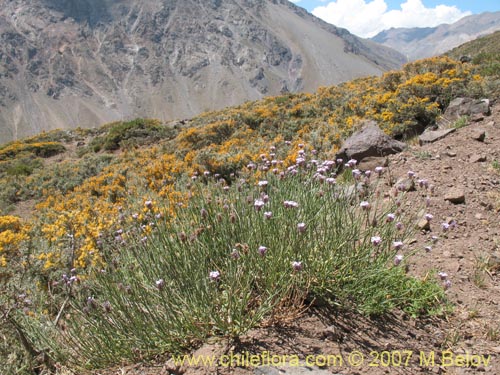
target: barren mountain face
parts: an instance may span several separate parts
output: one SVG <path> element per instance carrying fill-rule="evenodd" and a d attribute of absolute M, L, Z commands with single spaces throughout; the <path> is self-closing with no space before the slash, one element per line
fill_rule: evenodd
<path fill-rule="evenodd" d="M 438 55 L 448 51 L 462 44 L 475 39 L 481 36 L 492 33 L 500 29 L 500 12 L 486 12 L 481 14 L 468 16 L 452 24 L 443 24 L 437 27 L 419 28 L 394 28 L 383 31 L 371 39 L 374 41 L 394 49 L 405 55 L 410 60 L 415 60 Z"/>
<path fill-rule="evenodd" d="M 402 63 L 404 57 L 389 49 L 355 37 L 345 30 L 326 24 L 285 0 L 0 0 L 0 141 L 4 142 L 54 128 L 89 127 L 112 121 L 137 117 L 153 117 L 165 120 L 190 117 L 206 110 L 211 110 L 287 91 L 311 91 L 322 85 L 334 84 L 360 76 L 379 74 Z"/>

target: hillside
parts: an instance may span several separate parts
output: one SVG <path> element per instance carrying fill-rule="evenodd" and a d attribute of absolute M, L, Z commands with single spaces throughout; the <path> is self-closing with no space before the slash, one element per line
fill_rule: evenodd
<path fill-rule="evenodd" d="M 377 75 L 401 65 L 403 57 L 394 51 L 354 36 L 344 30 L 325 23 L 285 0 L 269 1 L 226 0 L 222 1 L 135 0 L 74 2 L 58 0 L 0 0 L 0 141 L 6 142 L 57 128 L 94 127 L 106 122 L 144 117 L 152 117 L 164 120 L 189 118 L 206 110 L 215 110 L 283 92 L 315 91 L 320 85 L 330 85 L 362 76 Z"/>
<path fill-rule="evenodd" d="M 493 98 L 498 72 L 485 69 L 484 60 L 463 63 L 443 56 L 415 62 L 377 77 L 362 78 L 309 93 L 281 95 L 199 115 L 189 120 L 169 122 L 151 119 L 112 122 L 99 128 L 50 131 L 0 146 L 0 348 L 2 373 L 32 374 L 50 370 L 60 374 L 100 373 L 111 374 L 209 373 L 206 368 L 188 368 L 172 363 L 171 356 L 199 349 L 198 354 L 269 351 L 304 358 L 309 354 L 336 353 L 394 351 L 434 352 L 438 358 L 448 349 L 458 354 L 467 351 L 485 355 L 498 352 L 498 262 L 499 106 L 494 103 L 491 116 L 483 113 L 444 122 L 454 133 L 434 143 L 417 147 L 415 135 L 437 124 L 454 97 Z M 368 119 L 377 121 L 386 134 L 408 142 L 408 150 L 368 167 L 351 160 L 337 160 L 340 147 Z M 416 355 L 394 371 L 404 374 L 441 370 L 424 366 Z M 449 369 L 468 374 L 480 368 L 497 374 L 499 364 L 482 362 L 477 366 Z M 254 369 L 220 367 L 215 372 L 248 374 Z M 388 372 L 386 366 L 365 369 L 376 375 Z M 315 373 L 338 370 L 333 366 L 316 368 Z M 261 373 L 275 373 L 275 368 L 260 368 Z M 352 368 L 345 366 L 340 371 L 350 373 Z"/>
<path fill-rule="evenodd" d="M 370 39 L 376 42 L 392 48 L 406 56 L 411 61 L 423 58 L 439 55 L 467 42 L 475 39 L 481 36 L 492 33 L 500 29 L 500 12 L 486 12 L 481 14 L 468 16 L 452 24 L 444 24 L 436 27 L 420 28 L 394 28 L 383 31 Z"/>

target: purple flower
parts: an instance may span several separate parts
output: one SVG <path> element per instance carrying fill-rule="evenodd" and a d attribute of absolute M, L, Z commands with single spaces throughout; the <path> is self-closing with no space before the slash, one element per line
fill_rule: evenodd
<path fill-rule="evenodd" d="M 293 270 L 298 272 L 301 271 L 303 269 L 303 265 L 302 262 L 298 261 L 293 261 L 292 264 L 292 268 L 295 269 Z"/>
<path fill-rule="evenodd" d="M 363 201 L 360 203 L 360 207 L 364 210 L 369 210 L 371 206 L 369 202 L 365 201 Z"/>
<path fill-rule="evenodd" d="M 204 171 L 204 176 L 207 177 L 211 174 L 210 173 L 209 171 Z"/>
<path fill-rule="evenodd" d="M 287 208 L 295 208 L 299 207 L 299 204 L 297 202 L 293 201 L 284 201 L 284 207 Z"/>
<path fill-rule="evenodd" d="M 386 221 L 389 222 L 393 222 L 395 219 L 396 215 L 393 213 L 389 213 L 386 218 Z"/>
<path fill-rule="evenodd" d="M 164 279 L 160 279 L 155 282 L 157 289 L 162 290 L 164 288 L 165 284 L 165 283 Z"/>
<path fill-rule="evenodd" d="M 371 170 L 366 170 L 364 173 L 366 177 L 370 178 L 371 174 L 372 174 Z"/>
<path fill-rule="evenodd" d="M 268 250 L 268 248 L 264 246 L 259 246 L 258 251 L 261 256 L 265 256 L 265 255 Z"/>
<path fill-rule="evenodd" d="M 417 181 L 419 186 L 422 188 L 428 188 L 429 186 L 428 180 L 424 179 L 420 179 Z"/>
<path fill-rule="evenodd" d="M 361 176 L 361 171 L 358 169 L 353 169 L 352 171 L 352 175 L 355 179 L 359 179 Z"/>
<path fill-rule="evenodd" d="M 383 173 L 384 169 L 383 167 L 379 166 L 378 165 L 375 169 L 375 172 L 379 175 L 381 175 Z"/>
<path fill-rule="evenodd" d="M 253 163 L 249 163 L 247 166 L 247 168 L 251 170 L 255 169 L 256 165 Z"/>
<path fill-rule="evenodd" d="M 399 250 L 403 248 L 404 244 L 402 241 L 395 241 L 394 240 L 393 245 L 396 250 Z"/>
<path fill-rule="evenodd" d="M 444 281 L 445 280 L 448 278 L 448 274 L 445 272 L 439 272 L 438 275 L 440 278 L 440 279 Z"/>
<path fill-rule="evenodd" d="M 432 250 L 432 246 L 425 246 L 424 249 L 426 252 L 431 252 Z"/>
<path fill-rule="evenodd" d="M 450 288 L 451 288 L 452 284 L 450 280 L 448 279 L 446 279 L 443 283 L 443 287 L 446 291 L 447 290 Z"/>
<path fill-rule="evenodd" d="M 102 305 L 102 306 L 106 313 L 110 313 L 112 309 L 112 306 L 110 302 L 109 301 L 105 301 Z"/>
<path fill-rule="evenodd" d="M 398 221 L 395 225 L 396 229 L 401 230 L 403 229 L 403 223 L 399 222 Z"/>
<path fill-rule="evenodd" d="M 306 229 L 306 224 L 302 222 L 303 223 L 298 223 L 297 228 L 299 232 L 300 233 L 304 233 Z"/>
<path fill-rule="evenodd" d="M 445 222 L 444 221 L 441 225 L 442 229 L 444 232 L 448 231 L 449 227 L 450 229 L 450 224 L 449 224 Z"/>
<path fill-rule="evenodd" d="M 231 253 L 231 257 L 234 259 L 239 259 L 241 256 L 237 249 L 233 249 Z"/>
<path fill-rule="evenodd" d="M 426 215 L 425 213 L 425 218 L 427 221 L 431 221 L 433 219 L 433 215 L 428 213 Z"/>
<path fill-rule="evenodd" d="M 408 177 L 410 178 L 414 178 L 415 176 L 415 172 L 410 170 L 410 171 L 407 172 Z"/>
<path fill-rule="evenodd" d="M 263 181 L 259 181 L 258 184 L 259 187 L 266 187 L 268 185 L 268 181 L 264 180 Z"/>
<path fill-rule="evenodd" d="M 432 236 L 431 239 L 433 243 L 438 243 L 436 242 L 440 239 L 439 238 L 438 236 Z"/>
<path fill-rule="evenodd" d="M 301 143 L 299 144 L 298 145 L 299 148 L 304 148 L 304 144 Z"/>
<path fill-rule="evenodd" d="M 266 219 L 270 219 L 272 216 L 272 212 L 268 211 L 266 212 L 264 212 L 264 216 Z"/>
<path fill-rule="evenodd" d="M 95 309 L 97 306 L 97 302 L 94 297 L 89 296 L 87 299 L 87 306 L 90 308 Z"/>
<path fill-rule="evenodd" d="M 394 265 L 397 266 L 401 263 L 404 257 L 402 257 L 404 256 L 403 255 L 399 255 L 399 254 L 395 256 L 394 261 Z"/>
<path fill-rule="evenodd" d="M 333 178 L 329 177 L 331 178 L 326 178 L 326 180 L 325 180 L 328 184 L 332 185 L 336 184 L 336 180 L 337 179 Z"/>
<path fill-rule="evenodd" d="M 371 236 L 371 243 L 376 246 L 378 246 L 381 242 L 382 241 L 381 237 L 377 236 L 373 236 L 372 238 Z"/>
<path fill-rule="evenodd" d="M 256 211 L 260 211 L 265 204 L 266 203 L 262 200 L 259 199 L 255 200 L 254 205 L 254 209 L 255 207 Z"/>
<path fill-rule="evenodd" d="M 154 203 L 150 200 L 149 200 L 145 202 L 145 206 L 149 209 L 151 209 L 153 204 Z"/>
<path fill-rule="evenodd" d="M 209 274 L 209 276 L 210 280 L 214 281 L 218 281 L 220 278 L 220 272 L 218 271 L 211 271 Z"/>
<path fill-rule="evenodd" d="M 350 159 L 347 163 L 348 167 L 352 168 L 356 166 L 357 162 L 358 161 L 354 159 Z"/>

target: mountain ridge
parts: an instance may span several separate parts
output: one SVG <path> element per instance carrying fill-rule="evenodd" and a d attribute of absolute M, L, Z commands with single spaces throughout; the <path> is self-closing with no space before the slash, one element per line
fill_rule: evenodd
<path fill-rule="evenodd" d="M 1 0 L 0 17 L 0 81 L 2 88 L 0 92 L 0 140 L 6 141 L 56 128 L 90 127 L 113 121 L 145 116 L 168 120 L 191 117 L 204 111 L 218 109 L 282 92 L 313 91 L 319 86 L 334 84 L 364 75 L 379 75 L 384 71 L 400 66 L 404 60 L 402 56 L 389 49 L 355 37 L 347 31 L 325 23 L 285 0 L 256 1 L 238 0 L 188 1 L 166 0 L 161 2 L 129 0 L 105 1 L 86 0 L 78 3 L 60 0 L 38 0 L 28 3 L 24 0 Z"/>
<path fill-rule="evenodd" d="M 452 24 L 442 24 L 436 27 L 414 28 L 392 28 L 381 32 L 369 40 L 371 40 L 394 49 L 405 55 L 410 61 L 423 58 L 435 56 L 448 51 L 462 44 L 480 37 L 494 32 L 500 29 L 500 11 L 498 12 L 486 12 L 476 15 L 467 16 Z"/>

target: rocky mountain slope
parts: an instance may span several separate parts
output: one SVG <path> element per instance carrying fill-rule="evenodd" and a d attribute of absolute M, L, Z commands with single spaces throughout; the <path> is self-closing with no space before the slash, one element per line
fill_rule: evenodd
<path fill-rule="evenodd" d="M 311 91 L 322 85 L 333 84 L 360 76 L 375 75 L 401 64 L 405 58 L 391 50 L 358 38 L 344 30 L 325 23 L 285 0 L 182 0 L 118 0 L 89 0 L 79 1 L 57 0 L 0 0 L 0 141 L 7 141 L 54 128 L 83 127 L 96 126 L 106 122 L 144 116 L 158 118 L 163 120 L 190 117 L 203 111 L 216 109 L 286 91 Z"/>
<path fill-rule="evenodd" d="M 464 18 L 452 24 L 443 24 L 437 27 L 421 28 L 391 28 L 380 33 L 370 39 L 376 42 L 392 48 L 404 54 L 409 60 L 413 60 L 438 55 L 471 40 L 475 39 L 480 36 L 492 33 L 500 29 L 500 12 L 488 12 L 477 15 L 472 15 Z"/>

